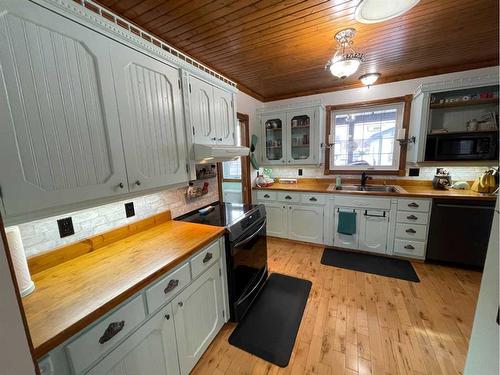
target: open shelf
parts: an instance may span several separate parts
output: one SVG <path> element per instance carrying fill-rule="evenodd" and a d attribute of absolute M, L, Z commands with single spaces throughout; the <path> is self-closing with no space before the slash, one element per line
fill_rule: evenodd
<path fill-rule="evenodd" d="M 467 135 L 479 133 L 497 133 L 500 131 L 496 130 L 479 130 L 475 131 L 463 131 L 443 132 L 429 133 L 426 135 L 430 136 L 443 135 L 447 135 L 462 134 Z"/>
<path fill-rule="evenodd" d="M 462 107 L 485 104 L 496 104 L 499 102 L 499 98 L 497 96 L 496 98 L 478 99 L 473 100 L 459 101 L 447 103 L 436 103 L 430 104 L 430 108 L 433 109 L 441 108 Z"/>

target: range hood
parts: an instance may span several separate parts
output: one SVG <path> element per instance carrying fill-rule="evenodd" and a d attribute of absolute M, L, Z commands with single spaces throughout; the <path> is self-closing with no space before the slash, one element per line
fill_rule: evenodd
<path fill-rule="evenodd" d="M 195 162 L 200 164 L 207 163 L 211 163 L 231 160 L 237 157 L 242 156 L 248 156 L 250 151 L 248 147 L 228 145 L 221 145 L 215 144 L 211 145 L 194 143 L 193 147 L 194 147 Z"/>

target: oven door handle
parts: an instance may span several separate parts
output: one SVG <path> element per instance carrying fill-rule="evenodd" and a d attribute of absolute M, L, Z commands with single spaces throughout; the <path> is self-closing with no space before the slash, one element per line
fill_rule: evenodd
<path fill-rule="evenodd" d="M 264 220 L 263 224 L 250 236 L 240 241 L 234 245 L 234 248 L 236 248 L 249 242 L 250 241 L 259 234 L 259 233 L 266 224 L 267 220 Z"/>
<path fill-rule="evenodd" d="M 255 290 L 259 287 L 263 279 L 266 275 L 267 271 L 267 266 L 266 266 L 263 271 L 258 282 L 256 284 L 246 295 L 241 297 L 238 301 L 235 302 L 240 303 L 244 301 L 250 296 L 252 295 Z"/>

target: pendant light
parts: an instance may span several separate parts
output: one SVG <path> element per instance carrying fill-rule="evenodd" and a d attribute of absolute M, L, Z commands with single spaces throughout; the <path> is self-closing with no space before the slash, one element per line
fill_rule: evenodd
<path fill-rule="evenodd" d="M 359 77 L 360 81 L 365 85 L 369 87 L 375 83 L 381 75 L 380 73 L 368 73 Z"/>
<path fill-rule="evenodd" d="M 361 0 L 355 10 L 355 19 L 362 23 L 373 23 L 382 22 L 394 18 L 403 14 L 415 6 L 421 0 Z"/>
<path fill-rule="evenodd" d="M 348 28 L 340 31 L 335 35 L 335 39 L 338 45 L 337 49 L 332 59 L 327 62 L 325 69 L 329 69 L 332 75 L 341 79 L 344 79 L 353 74 L 357 71 L 361 63 L 364 59 L 364 54 L 355 52 L 352 46 L 353 43 L 352 38 L 356 35 L 356 30 L 352 28 Z"/>

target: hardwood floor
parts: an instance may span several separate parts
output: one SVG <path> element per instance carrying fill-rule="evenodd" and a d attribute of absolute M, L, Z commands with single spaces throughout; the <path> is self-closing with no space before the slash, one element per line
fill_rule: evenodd
<path fill-rule="evenodd" d="M 321 265 L 322 248 L 278 239 L 269 239 L 269 270 L 311 280 L 313 285 L 289 365 L 285 368 L 280 368 L 230 345 L 227 340 L 235 324 L 226 324 L 192 372 L 196 375 L 207 374 L 316 374 L 320 375 L 355 374 L 462 374 L 464 366 L 482 273 L 434 265 L 413 263 L 422 282 L 415 283 Z"/>

